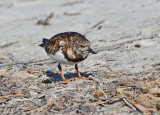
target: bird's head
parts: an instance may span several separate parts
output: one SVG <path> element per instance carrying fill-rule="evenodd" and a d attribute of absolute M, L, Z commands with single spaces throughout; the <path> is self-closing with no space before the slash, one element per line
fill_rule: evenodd
<path fill-rule="evenodd" d="M 78 49 L 82 52 L 86 52 L 94 54 L 95 54 L 97 53 L 93 51 L 90 47 L 90 43 L 87 39 L 86 41 L 80 41 L 78 44 Z"/>
<path fill-rule="evenodd" d="M 38 46 L 45 48 L 46 44 L 48 43 L 49 39 L 43 38 L 42 43 Z"/>

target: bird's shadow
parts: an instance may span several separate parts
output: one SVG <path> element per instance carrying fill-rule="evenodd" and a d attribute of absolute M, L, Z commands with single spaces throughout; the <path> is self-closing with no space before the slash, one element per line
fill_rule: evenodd
<path fill-rule="evenodd" d="M 54 82 L 64 81 L 63 80 L 61 74 L 53 73 L 52 71 L 48 70 L 43 72 L 48 76 L 46 77 L 50 77 L 50 79 Z M 76 73 L 68 73 L 64 74 L 64 75 L 66 79 L 76 78 L 77 77 L 78 79 L 78 74 Z M 80 73 L 82 77 L 86 78 L 90 75 L 91 75 L 93 74 Z"/>

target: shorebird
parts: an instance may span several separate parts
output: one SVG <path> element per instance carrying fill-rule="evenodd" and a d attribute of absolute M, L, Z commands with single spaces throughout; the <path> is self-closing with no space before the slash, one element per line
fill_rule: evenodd
<path fill-rule="evenodd" d="M 83 78 L 80 73 L 78 69 L 78 64 L 87 58 L 89 53 L 96 54 L 92 49 L 91 49 L 89 40 L 87 40 L 85 36 L 79 33 L 75 32 L 65 32 L 63 33 L 59 33 L 55 35 L 49 39 L 43 38 L 42 42 L 39 46 L 43 47 L 44 48 L 46 52 L 49 57 L 57 62 L 58 62 L 58 68 L 62 77 L 64 82 L 67 82 L 72 80 L 74 78 L 68 79 L 66 79 L 63 74 L 61 64 L 64 64 L 75 65 L 75 69 L 80 79 L 88 80 L 90 78 Z"/>

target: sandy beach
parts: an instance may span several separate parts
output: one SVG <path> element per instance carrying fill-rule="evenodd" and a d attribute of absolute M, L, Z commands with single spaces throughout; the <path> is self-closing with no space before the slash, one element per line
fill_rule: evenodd
<path fill-rule="evenodd" d="M 158 0 L 73 0 L 4 0 L 0 0 L 0 86 L 0 111 L 3 115 L 14 114 L 16 115 L 21 114 L 66 114 L 71 115 L 75 114 L 104 115 L 125 115 L 132 115 L 136 114 L 141 115 L 156 114 L 156 115 L 160 114 L 160 73 L 160 1 Z M 69 31 L 75 31 L 85 35 L 87 39 L 91 42 L 91 47 L 98 52 L 96 55 L 91 55 L 85 60 L 79 64 L 79 69 L 83 76 L 90 76 L 90 80 L 77 80 L 74 66 L 68 65 L 63 65 L 63 71 L 67 77 L 74 77 L 75 79 L 71 82 L 67 83 L 63 83 L 57 67 L 57 63 L 49 58 L 44 50 L 38 46 L 41 42 L 43 38 L 50 38 L 55 34 Z"/>

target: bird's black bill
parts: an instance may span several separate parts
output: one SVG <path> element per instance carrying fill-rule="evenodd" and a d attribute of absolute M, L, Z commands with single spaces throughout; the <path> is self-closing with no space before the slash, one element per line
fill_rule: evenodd
<path fill-rule="evenodd" d="M 93 54 L 98 54 L 90 48 L 89 49 L 88 51 Z"/>
<path fill-rule="evenodd" d="M 44 47 L 44 44 L 43 43 L 38 46 L 43 47 Z"/>

